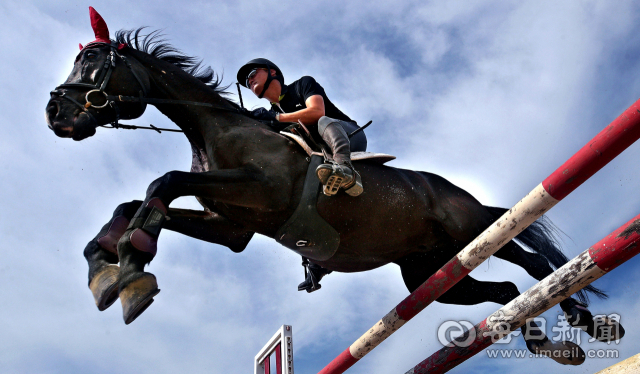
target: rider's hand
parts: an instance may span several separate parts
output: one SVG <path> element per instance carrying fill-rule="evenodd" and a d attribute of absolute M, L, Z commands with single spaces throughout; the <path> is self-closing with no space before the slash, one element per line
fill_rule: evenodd
<path fill-rule="evenodd" d="M 254 110 L 250 112 L 250 115 L 254 118 L 260 121 L 277 121 L 277 114 L 275 111 L 266 109 L 261 107 Z"/>

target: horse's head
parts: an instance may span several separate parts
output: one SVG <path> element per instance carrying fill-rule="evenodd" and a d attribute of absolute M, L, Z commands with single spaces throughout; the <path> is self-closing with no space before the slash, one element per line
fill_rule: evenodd
<path fill-rule="evenodd" d="M 120 119 L 132 119 L 141 116 L 146 108 L 145 104 L 138 102 L 123 103 L 114 101 L 115 96 L 127 96 L 140 97 L 146 95 L 150 88 L 150 80 L 146 71 L 138 61 L 129 55 L 127 45 L 115 45 L 109 38 L 109 33 L 106 25 L 102 18 L 94 9 L 90 8 L 92 25 L 97 39 L 83 47 L 76 58 L 72 72 L 63 84 L 55 88 L 47 105 L 45 115 L 49 126 L 59 137 L 69 137 L 75 140 L 82 140 L 95 134 L 97 126 L 115 123 Z"/>

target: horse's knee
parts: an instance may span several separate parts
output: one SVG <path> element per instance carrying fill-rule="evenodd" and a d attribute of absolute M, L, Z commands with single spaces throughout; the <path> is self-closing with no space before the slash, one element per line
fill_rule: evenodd
<path fill-rule="evenodd" d="M 146 193 L 147 197 L 151 197 L 156 195 L 157 194 L 159 190 L 164 189 L 169 182 L 170 184 L 171 177 L 169 172 L 153 181 L 148 187 Z"/>
<path fill-rule="evenodd" d="M 521 295 L 516 285 L 512 282 L 507 281 L 505 282 L 500 282 L 498 288 L 497 286 L 494 295 L 495 300 L 491 300 L 499 304 L 505 305 L 515 298 Z"/>
<path fill-rule="evenodd" d="M 149 186 L 147 190 L 147 198 L 156 197 L 164 197 L 169 194 L 169 192 L 178 180 L 178 176 L 179 172 L 175 171 L 171 171 L 166 173 L 162 176 L 152 182 Z"/>
<path fill-rule="evenodd" d="M 116 208 L 114 212 L 113 217 L 123 216 L 127 218 L 127 219 L 131 219 L 142 204 L 142 201 L 138 200 L 133 200 L 133 201 L 121 204 Z"/>

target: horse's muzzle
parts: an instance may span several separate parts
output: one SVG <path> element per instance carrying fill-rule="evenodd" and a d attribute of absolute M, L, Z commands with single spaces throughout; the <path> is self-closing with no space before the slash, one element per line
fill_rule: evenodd
<path fill-rule="evenodd" d="M 46 108 L 45 117 L 49 127 L 58 137 L 71 138 L 78 141 L 94 135 L 96 131 L 97 124 L 93 118 L 86 113 L 66 104 L 66 103 L 53 97 L 48 103 Z"/>

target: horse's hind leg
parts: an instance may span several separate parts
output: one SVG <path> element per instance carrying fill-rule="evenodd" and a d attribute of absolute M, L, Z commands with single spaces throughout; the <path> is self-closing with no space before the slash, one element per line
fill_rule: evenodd
<path fill-rule="evenodd" d="M 108 223 L 104 225 L 96 237 L 89 242 L 85 248 L 84 254 L 89 266 L 89 287 L 92 291 L 97 307 L 101 312 L 113 304 L 118 297 L 118 283 L 119 267 L 116 265 L 119 260 L 117 250 L 117 242 L 124 233 L 132 218 L 142 202 L 140 201 L 133 201 L 128 203 L 123 203 L 116 208 L 112 217 Z"/>
<path fill-rule="evenodd" d="M 431 180 L 434 190 L 438 192 L 436 197 L 439 202 L 437 210 L 440 214 L 440 222 L 444 230 L 453 240 L 454 247 L 460 248 L 470 242 L 499 217 L 501 213 L 496 216 L 496 208 L 483 207 L 477 200 L 464 191 L 452 185 L 445 180 L 440 180 L 432 177 Z M 597 340 L 605 340 L 619 338 L 625 333 L 620 325 L 609 319 L 605 320 L 604 327 L 598 328 L 599 320 L 593 320 L 585 305 L 570 298 L 560 304 L 572 326 L 578 327 L 586 322 L 587 326 L 582 328 Z M 523 267 L 534 279 L 541 280 L 553 272 L 552 268 L 546 258 L 540 254 L 528 252 L 511 240 L 494 255 Z M 611 330 L 616 330 L 617 334 L 606 334 Z M 554 252 L 554 248 L 549 248 L 547 252 Z M 598 293 L 597 289 L 590 290 Z"/>
<path fill-rule="evenodd" d="M 516 285 L 511 282 L 499 282 L 479 281 L 470 276 L 466 276 L 459 282 L 436 300 L 444 304 L 473 305 L 488 301 L 504 305 L 520 295 Z M 584 352 L 576 345 L 570 342 L 554 342 L 548 338 L 534 321 L 527 321 L 521 328 L 522 333 L 529 351 L 535 354 L 544 354 L 562 364 L 578 365 L 584 362 L 585 356 Z M 408 272 L 403 271 L 403 277 Z M 412 287 L 418 286 L 412 283 Z"/>
<path fill-rule="evenodd" d="M 480 281 L 475 279 L 470 276 L 467 276 L 440 297 L 436 301 L 447 304 L 472 305 L 488 301 L 504 305 L 520 295 L 515 284 L 511 282 L 496 282 Z M 584 354 L 574 354 L 581 351 L 579 349 L 571 351 L 574 345 L 566 346 L 561 343 L 554 342 L 549 339 L 534 321 L 527 321 L 521 328 L 526 345 L 530 352 L 537 354 L 544 352 L 556 352 L 560 351 L 560 360 L 552 355 L 548 356 L 563 364 L 568 364 L 577 365 L 582 363 L 584 359 Z M 567 351 L 566 355 L 561 351 Z"/>
<path fill-rule="evenodd" d="M 606 342 L 619 339 L 623 337 L 625 333 L 624 328 L 618 322 L 607 317 L 594 319 L 586 304 L 570 297 L 560 302 L 560 306 L 564 313 L 568 323 L 572 326 L 581 329 L 597 340 Z M 495 254 L 496 257 L 506 260 L 523 268 L 533 277 L 538 280 L 544 279 L 554 271 L 547 260 L 542 255 L 526 251 L 512 240 Z"/>
<path fill-rule="evenodd" d="M 513 241 L 511 241 L 493 255 L 498 258 L 503 259 L 521 267 L 532 277 L 539 281 L 545 278 L 554 272 L 546 258 L 539 254 L 526 251 Z"/>
<path fill-rule="evenodd" d="M 480 281 L 468 276 L 467 276 L 436 300 L 448 304 L 471 305 L 487 301 L 495 302 L 499 304 L 504 305 L 520 295 L 515 285 L 511 282 L 494 282 Z M 580 347 L 571 342 L 555 342 L 549 339 L 540 328 L 534 320 L 529 320 L 520 328 L 527 347 L 529 351 L 535 354 L 544 354 L 558 362 L 567 365 L 578 365 L 584 362 L 585 355 Z"/>

